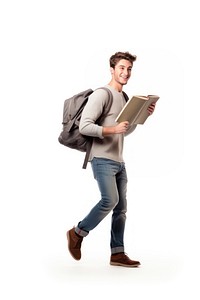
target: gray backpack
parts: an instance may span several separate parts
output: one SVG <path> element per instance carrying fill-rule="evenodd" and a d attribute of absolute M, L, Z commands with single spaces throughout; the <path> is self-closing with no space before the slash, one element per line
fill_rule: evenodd
<path fill-rule="evenodd" d="M 63 145 L 72 149 L 75 149 L 84 152 L 86 152 L 84 162 L 82 168 L 86 169 L 92 144 L 93 138 L 88 136 L 82 135 L 79 131 L 79 125 L 82 113 L 83 110 L 88 100 L 88 97 L 94 92 L 92 89 L 88 89 L 65 100 L 63 110 L 63 128 L 57 140 Z M 102 114 L 96 122 L 97 124 L 101 124 L 104 118 L 110 110 L 112 103 L 112 94 L 109 89 L 105 87 L 101 87 L 101 89 L 105 89 L 108 93 L 108 100 L 105 106 Z"/>

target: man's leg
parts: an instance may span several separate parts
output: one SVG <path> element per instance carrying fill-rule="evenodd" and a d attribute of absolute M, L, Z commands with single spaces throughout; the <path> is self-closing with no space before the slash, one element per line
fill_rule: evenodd
<path fill-rule="evenodd" d="M 109 213 L 117 204 L 119 200 L 118 190 L 116 180 L 116 174 L 119 170 L 120 164 L 108 159 L 95 158 L 92 162 L 92 165 L 94 177 L 97 181 L 101 195 L 101 199 L 92 209 L 89 213 L 83 220 L 79 222 L 76 228 L 72 228 L 67 234 L 68 240 L 68 247 L 71 254 L 74 258 L 79 260 L 81 257 L 81 247 L 82 239 L 88 235 L 89 231 L 95 228 Z"/>
<path fill-rule="evenodd" d="M 113 210 L 111 230 L 111 253 L 110 264 L 116 266 L 133 267 L 137 267 L 141 264 L 140 263 L 139 261 L 132 260 L 125 254 L 124 249 L 124 234 L 126 218 L 127 204 L 126 194 L 127 192 L 127 176 L 125 166 L 124 164 L 121 165 L 121 169 L 119 172 L 116 176 L 117 185 L 119 197 L 119 201 L 118 203 Z"/>

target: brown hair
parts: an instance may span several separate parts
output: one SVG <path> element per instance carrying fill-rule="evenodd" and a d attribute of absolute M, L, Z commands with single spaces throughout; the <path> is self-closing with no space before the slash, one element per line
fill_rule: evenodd
<path fill-rule="evenodd" d="M 111 56 L 109 61 L 110 63 L 110 67 L 115 68 L 116 64 L 122 59 L 128 60 L 129 61 L 133 64 L 134 61 L 136 60 L 137 56 L 133 55 L 128 52 L 116 52 L 115 54 Z"/>

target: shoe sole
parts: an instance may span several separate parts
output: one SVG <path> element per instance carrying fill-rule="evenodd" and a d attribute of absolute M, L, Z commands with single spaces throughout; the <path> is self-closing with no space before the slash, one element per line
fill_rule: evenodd
<path fill-rule="evenodd" d="M 129 265 L 116 262 L 110 262 L 110 265 L 115 266 L 119 266 L 126 267 L 135 268 L 140 266 L 140 262 L 139 264 Z"/>

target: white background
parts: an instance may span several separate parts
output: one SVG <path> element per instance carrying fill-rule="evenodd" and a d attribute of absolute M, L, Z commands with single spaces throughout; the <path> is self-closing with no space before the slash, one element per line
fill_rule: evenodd
<path fill-rule="evenodd" d="M 197 118 L 198 114 L 198 66 L 198 13 L 196 1 L 132 1 L 128 0 L 100 2 L 88 0 L 82 1 L 0 1 L 0 32 L 1 36 L 0 77 L 1 86 L 0 91 L 1 169 L 1 188 L 0 225 L 1 235 L 0 258 L 1 287 L 2 299 L 68 299 L 71 292 L 73 299 L 93 299 L 107 295 L 119 300 L 123 297 L 129 299 L 179 299 L 183 296 L 188 299 L 199 299 L 198 278 L 199 261 L 198 252 L 199 227 L 198 199 L 199 171 Z M 63 103 L 65 99 L 84 89 L 96 88 L 110 81 L 109 58 L 115 51 L 128 51 L 137 55 L 132 77 L 124 90 L 129 94 L 158 94 L 160 98 L 155 113 L 126 140 L 124 152 L 129 179 L 127 223 L 125 237 L 126 251 L 130 257 L 141 261 L 141 269 L 128 269 L 109 266 L 110 215 L 83 241 L 82 258 L 80 262 L 74 261 L 68 253 L 65 232 L 82 219 L 99 198 L 99 193 L 89 165 L 87 170 L 81 170 L 84 154 L 66 148 L 58 143 L 57 139 L 61 129 Z"/>

